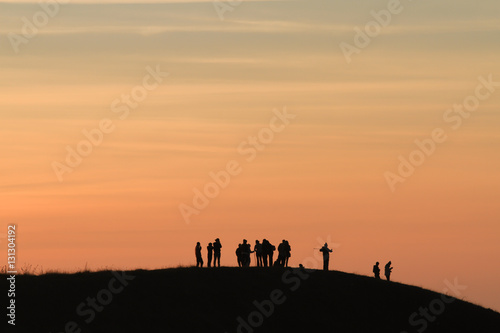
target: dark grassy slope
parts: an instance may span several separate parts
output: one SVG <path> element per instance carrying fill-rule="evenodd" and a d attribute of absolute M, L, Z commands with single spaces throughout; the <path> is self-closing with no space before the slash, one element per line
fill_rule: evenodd
<path fill-rule="evenodd" d="M 17 276 L 17 323 L 15 332 L 65 332 L 66 323 L 72 321 L 78 323 L 78 329 L 68 328 L 69 332 L 127 332 L 238 332 L 237 317 L 243 317 L 247 323 L 248 315 L 257 310 L 253 302 L 269 300 L 271 291 L 280 289 L 284 295 L 278 298 L 282 304 L 275 305 L 273 313 L 257 328 L 240 328 L 239 332 L 357 332 L 416 332 L 424 327 L 423 320 L 412 326 L 409 322 L 410 315 L 421 307 L 428 308 L 432 301 L 441 298 L 440 294 L 419 288 L 340 272 L 303 271 L 290 269 L 226 268 L 211 269 L 182 268 L 152 271 L 134 271 L 126 273 L 135 277 L 122 291 L 113 295 L 112 301 L 101 310 L 89 324 L 84 321 L 90 317 L 89 311 L 81 317 L 76 310 L 79 304 L 109 288 L 109 282 L 114 276 L 112 272 L 82 273 L 69 275 L 61 274 L 51 274 L 40 276 Z M 424 332 L 500 332 L 500 314 L 460 300 L 456 300 L 446 305 L 442 314 L 431 317 L 434 321 L 426 320 L 428 326 Z M 257 315 L 253 317 L 254 325 L 261 318 Z M 120 288 L 118 282 L 111 287 Z M 100 294 L 106 300 L 105 291 Z"/>

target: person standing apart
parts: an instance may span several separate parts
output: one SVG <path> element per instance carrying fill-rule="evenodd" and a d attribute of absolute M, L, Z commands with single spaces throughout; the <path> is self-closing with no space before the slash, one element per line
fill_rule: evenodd
<path fill-rule="evenodd" d="M 377 263 L 373 266 L 373 272 L 375 276 L 375 278 L 380 279 L 380 273 L 379 262 L 375 262 Z"/>
<path fill-rule="evenodd" d="M 199 241 L 197 244 L 195 248 L 196 262 L 196 267 L 203 267 L 203 263 L 202 256 L 201 252 L 202 248 Z"/>
<path fill-rule="evenodd" d="M 323 269 L 324 271 L 328 271 L 329 267 L 329 255 L 332 251 L 332 250 L 328 248 L 328 244 L 326 242 L 324 245 L 319 251 L 323 253 L 323 263 L 324 261 Z"/>
<path fill-rule="evenodd" d="M 391 261 L 389 261 L 385 266 L 385 275 L 387 279 L 387 281 L 390 281 L 390 276 L 392 272 L 393 267 L 391 267 Z"/>

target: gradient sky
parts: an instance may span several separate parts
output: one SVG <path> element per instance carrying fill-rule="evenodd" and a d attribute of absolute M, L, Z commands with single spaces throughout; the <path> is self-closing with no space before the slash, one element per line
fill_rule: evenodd
<path fill-rule="evenodd" d="M 500 311 L 500 203 L 500 133 L 500 90 L 493 94 L 455 131 L 442 119 L 445 111 L 474 93 L 480 75 L 500 82 L 500 4 L 497 0 L 401 1 L 403 9 L 348 65 L 338 44 L 354 42 L 355 30 L 373 19 L 369 11 L 386 9 L 388 1 L 307 1 L 244 1 L 220 21 L 211 1 L 153 4 L 99 4 L 83 1 L 67 4 L 16 53 L 8 40 L 9 33 L 22 34 L 23 17 L 30 19 L 41 9 L 37 3 L 0 2 L 0 141 L 3 159 L 0 168 L 1 219 L 4 231 L 10 222 L 18 225 L 18 258 L 21 264 L 41 265 L 44 269 L 73 270 L 89 268 L 159 268 L 194 264 L 194 246 L 198 240 L 205 246 L 219 236 L 223 246 L 222 265 L 236 265 L 235 248 L 240 241 L 266 238 L 276 244 L 287 238 L 292 246 L 291 264 L 295 266 L 315 256 L 313 248 L 328 240 L 335 250 L 330 265 L 337 270 L 370 275 L 373 262 L 394 262 L 393 280 L 441 291 L 454 279 L 467 286 L 462 298 Z M 384 172 L 397 172 L 399 155 L 407 156 L 416 148 L 414 140 L 427 138 L 439 126 L 449 137 L 393 194 L 385 181 Z M 60 183 L 51 167 L 54 161 L 64 162 L 67 146 L 74 147 L 84 138 L 81 130 L 95 128 L 104 117 L 112 120 L 116 129 Z M 208 173 L 221 171 L 231 159 L 240 162 L 243 171 L 187 225 L 179 211 L 180 203 L 191 205 L 194 188 L 202 189 L 211 180 Z M 250 163 L 237 150 L 238 145 L 268 126 L 274 110 L 285 108 L 297 117 Z M 159 67 L 170 75 L 121 121 L 110 104 L 142 83 L 147 67 Z"/>

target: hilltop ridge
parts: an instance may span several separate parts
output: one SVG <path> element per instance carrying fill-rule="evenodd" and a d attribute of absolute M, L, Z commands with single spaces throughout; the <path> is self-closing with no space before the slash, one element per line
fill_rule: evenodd
<path fill-rule="evenodd" d="M 106 271 L 70 274 L 47 274 L 38 276 L 22 275 L 17 277 L 17 302 L 19 306 L 15 332 L 66 332 L 70 333 L 91 332 L 235 332 L 243 333 L 264 332 L 389 332 L 407 333 L 418 332 L 500 332 L 500 314 L 492 310 L 421 288 L 337 271 L 327 272 L 294 268 L 244 268 L 222 267 L 218 268 L 177 268 L 157 270 L 139 270 L 123 272 Z"/>

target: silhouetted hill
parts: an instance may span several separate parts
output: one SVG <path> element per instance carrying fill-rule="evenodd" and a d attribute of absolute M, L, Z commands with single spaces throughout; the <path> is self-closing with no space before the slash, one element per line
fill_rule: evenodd
<path fill-rule="evenodd" d="M 178 268 L 150 271 L 140 270 L 123 273 L 107 271 L 91 273 L 63 274 L 49 274 L 38 276 L 17 276 L 16 293 L 17 314 L 15 332 L 95 332 L 222 332 L 350 332 L 448 332 L 459 333 L 500 332 L 500 313 L 456 299 L 442 298 L 441 294 L 415 287 L 341 272 L 303 271 L 299 269 L 219 268 Z M 413 313 L 413 326 L 409 321 Z M 5 274 L 0 278 L 5 281 Z"/>

